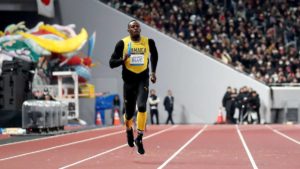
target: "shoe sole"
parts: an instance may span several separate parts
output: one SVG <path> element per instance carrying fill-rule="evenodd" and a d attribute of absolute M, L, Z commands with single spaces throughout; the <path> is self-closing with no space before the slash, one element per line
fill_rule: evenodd
<path fill-rule="evenodd" d="M 128 144 L 128 146 L 132 148 L 135 147 L 135 144 L 131 146 L 131 145 Z"/>

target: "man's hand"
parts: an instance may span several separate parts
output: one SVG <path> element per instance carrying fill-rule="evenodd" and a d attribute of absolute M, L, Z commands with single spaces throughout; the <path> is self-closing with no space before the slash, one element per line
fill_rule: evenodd
<path fill-rule="evenodd" d="M 130 56 L 126 53 L 123 59 L 124 62 L 126 62 L 126 61 Z"/>
<path fill-rule="evenodd" d="M 156 81 L 156 77 L 155 73 L 151 73 L 150 75 L 150 79 L 152 83 L 155 83 Z"/>

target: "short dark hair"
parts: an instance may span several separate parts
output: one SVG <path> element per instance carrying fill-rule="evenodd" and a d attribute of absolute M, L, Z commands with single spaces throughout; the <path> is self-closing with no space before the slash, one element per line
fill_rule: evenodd
<path fill-rule="evenodd" d="M 138 22 L 138 21 L 134 19 L 128 22 L 128 28 L 129 26 L 132 22 Z"/>

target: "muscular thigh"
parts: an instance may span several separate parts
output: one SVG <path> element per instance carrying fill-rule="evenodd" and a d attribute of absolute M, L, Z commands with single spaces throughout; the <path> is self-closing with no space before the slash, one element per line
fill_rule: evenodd
<path fill-rule="evenodd" d="M 124 83 L 124 100 L 126 112 L 126 116 L 128 119 L 132 119 L 131 118 L 134 114 L 136 107 L 137 94 L 138 88 L 136 83 Z"/>

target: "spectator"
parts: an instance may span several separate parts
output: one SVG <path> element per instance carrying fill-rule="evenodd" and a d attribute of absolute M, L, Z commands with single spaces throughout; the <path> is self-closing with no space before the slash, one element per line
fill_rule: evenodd
<path fill-rule="evenodd" d="M 231 98 L 233 103 L 231 109 L 230 108 L 231 120 L 233 121 L 230 121 L 234 124 L 236 124 L 236 120 L 235 116 L 236 116 L 238 115 L 234 113 L 238 113 L 235 111 L 238 110 L 237 105 L 237 97 L 238 93 L 237 92 L 237 88 L 232 88 Z"/>
<path fill-rule="evenodd" d="M 231 99 L 232 89 L 230 86 L 228 86 L 226 92 L 223 97 L 222 101 L 222 105 L 225 109 L 226 113 L 226 122 L 231 123 L 232 121 L 230 112 L 231 110 L 231 106 L 232 108 L 233 103 Z"/>
<path fill-rule="evenodd" d="M 291 75 L 297 73 L 295 69 L 300 68 L 300 56 L 299 52 L 300 46 L 300 1 L 252 1 L 230 0 L 225 3 L 218 1 L 192 0 L 188 1 L 168 0 L 160 0 L 150 1 L 146 0 L 136 1 L 119 0 L 109 1 L 103 0 L 113 7 L 142 20 L 147 24 L 196 49 L 208 52 L 210 55 L 223 62 L 231 65 L 238 70 L 251 74 L 252 77 L 269 85 L 276 84 L 290 83 L 294 84 L 299 82 L 299 78 L 293 78 Z M 282 73 L 278 74 L 281 67 L 283 69 Z M 290 67 L 287 71 L 286 67 Z"/>
<path fill-rule="evenodd" d="M 164 99 L 164 105 L 165 109 L 168 113 L 168 117 L 166 123 L 167 125 L 169 122 L 170 120 L 170 122 L 173 126 L 174 122 L 172 117 L 174 106 L 174 97 L 172 95 L 172 91 L 170 90 L 168 90 L 167 95 Z"/>
<path fill-rule="evenodd" d="M 247 113 L 248 107 L 249 92 L 247 91 L 249 90 L 247 86 L 242 86 L 244 87 L 241 87 L 239 92 L 237 96 L 237 103 L 239 111 L 239 121 L 240 123 L 243 122 L 245 114 Z"/>
<path fill-rule="evenodd" d="M 252 111 L 253 109 L 253 113 L 256 113 L 257 114 L 256 118 L 257 116 L 257 121 L 259 125 L 260 123 L 260 111 L 259 113 L 260 105 L 260 101 L 259 96 L 256 91 L 252 91 L 250 96 L 249 97 L 249 106 Z"/>
<path fill-rule="evenodd" d="M 159 124 L 159 119 L 158 104 L 160 101 L 161 100 L 157 97 L 156 93 L 157 92 L 153 89 L 150 90 L 150 95 L 149 100 L 150 110 L 151 124 L 154 124 L 154 115 L 156 118 L 156 124 Z"/>
<path fill-rule="evenodd" d="M 226 92 L 223 97 L 222 102 L 223 107 L 225 108 L 226 114 L 226 123 L 231 124 L 235 124 L 236 122 L 235 118 L 234 120 L 234 116 L 236 105 L 236 98 L 237 96 L 236 89 L 229 86 L 228 85 Z"/>

